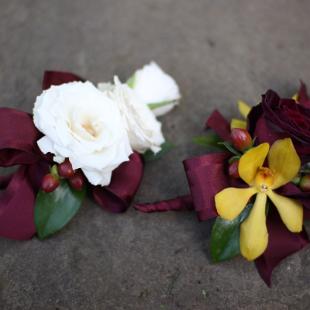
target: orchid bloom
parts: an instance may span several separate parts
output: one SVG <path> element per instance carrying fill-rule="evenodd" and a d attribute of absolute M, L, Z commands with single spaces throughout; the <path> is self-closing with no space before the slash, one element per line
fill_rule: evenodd
<path fill-rule="evenodd" d="M 237 102 L 239 111 L 243 118 L 246 119 L 248 115 L 251 110 L 251 108 L 248 104 L 243 101 L 240 100 Z M 245 120 L 244 120 L 233 118 L 231 121 L 231 129 L 238 128 L 245 129 L 247 128 L 247 124 Z"/>
<path fill-rule="evenodd" d="M 303 217 L 303 209 L 301 204 L 297 201 L 277 194 L 274 190 L 290 182 L 297 174 L 300 168 L 301 163 L 298 155 L 290 138 L 286 138 L 274 142 L 270 149 L 269 143 L 263 143 L 247 151 L 240 159 L 238 170 L 240 177 L 250 186 L 247 188 L 237 188 L 229 187 L 216 194 L 215 199 L 216 208 L 219 215 L 226 220 L 232 220 L 238 216 L 243 210 L 252 196 L 256 195 L 255 202 L 251 210 L 249 215 L 241 225 L 240 236 L 240 250 L 242 255 L 249 260 L 253 260 L 260 256 L 266 249 L 268 244 L 268 233 L 266 225 L 266 206 L 267 198 L 269 198 L 276 208 L 283 222 L 290 231 L 296 233 L 302 231 Z M 266 157 L 268 158 L 268 167 L 263 167 Z"/>

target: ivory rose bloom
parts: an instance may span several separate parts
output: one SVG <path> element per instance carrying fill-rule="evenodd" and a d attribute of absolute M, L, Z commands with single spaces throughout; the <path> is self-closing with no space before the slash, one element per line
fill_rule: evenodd
<path fill-rule="evenodd" d="M 114 79 L 114 84 L 106 83 L 102 83 L 98 84 L 98 88 L 104 92 L 109 98 L 115 102 L 121 113 L 129 138 L 132 149 L 140 153 L 143 153 L 150 148 L 155 154 L 162 148 L 159 146 L 165 142 L 161 129 L 161 123 L 156 118 L 147 105 L 146 105 L 137 97 L 132 89 L 126 84 L 122 84 L 116 76 Z"/>
<path fill-rule="evenodd" d="M 54 154 L 54 162 L 61 163 L 68 157 L 74 169 L 81 169 L 91 184 L 104 186 L 109 184 L 111 179 L 112 171 L 122 163 L 129 160 L 129 156 L 132 152 L 123 119 L 117 105 L 103 93 L 98 90 L 91 82 L 72 82 L 58 86 L 53 86 L 38 96 L 35 103 L 33 113 L 35 126 L 45 135 L 38 141 L 38 145 L 43 154 L 50 153 Z"/>
<path fill-rule="evenodd" d="M 173 78 L 162 70 L 155 62 L 150 62 L 152 63 L 146 65 L 142 68 L 136 71 L 132 78 L 128 82 L 130 86 L 143 103 L 147 104 L 152 110 L 155 115 L 158 116 L 168 113 L 174 106 L 178 104 L 181 97 L 178 85 Z"/>

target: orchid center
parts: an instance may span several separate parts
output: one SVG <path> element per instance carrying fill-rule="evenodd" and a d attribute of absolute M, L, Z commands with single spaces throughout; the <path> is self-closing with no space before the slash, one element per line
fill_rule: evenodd
<path fill-rule="evenodd" d="M 267 192 L 274 182 L 274 175 L 273 171 L 270 168 L 262 167 L 258 169 L 258 170 L 255 177 L 255 185 L 257 189 L 261 192 Z"/>

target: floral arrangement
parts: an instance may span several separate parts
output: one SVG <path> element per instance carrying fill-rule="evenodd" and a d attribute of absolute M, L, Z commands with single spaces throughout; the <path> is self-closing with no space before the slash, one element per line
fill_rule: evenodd
<path fill-rule="evenodd" d="M 32 115 L 18 110 L 7 108 L 0 108 L 0 167 L 19 166 L 13 174 L 0 177 L 0 236 L 15 239 L 29 239 L 36 233 L 41 240 L 61 230 L 73 217 L 81 206 L 87 191 L 91 194 L 96 203 L 106 210 L 113 212 L 125 212 L 137 191 L 142 178 L 144 160 L 157 158 L 171 146 L 165 140 L 161 130 L 161 124 L 156 117 L 170 111 L 179 101 L 181 97 L 178 86 L 172 77 L 165 73 L 156 63 L 152 62 L 136 72 L 126 83 L 121 83 L 118 77 L 114 77 L 113 83 L 99 83 L 97 87 L 92 83 L 72 73 L 48 71 L 44 73 L 43 92 L 36 98 Z"/>
<path fill-rule="evenodd" d="M 141 204 L 134 206 L 139 210 L 145 212 L 192 209 L 196 211 L 200 221 L 215 219 L 211 233 L 210 252 L 213 263 L 230 259 L 240 254 L 249 261 L 254 261 L 260 276 L 270 287 L 272 271 L 282 259 L 300 250 L 310 242 L 303 226 L 304 219 L 310 219 L 310 129 L 309 125 L 310 111 L 310 100 L 305 86 L 302 82 L 299 92 L 292 98 L 280 98 L 276 92 L 269 90 L 262 97 L 262 101 L 252 108 L 242 100 L 237 103 L 243 119 L 232 119 L 230 123 L 217 111 L 213 112 L 206 122 L 206 127 L 211 130 L 205 136 L 195 138 L 195 142 L 206 147 L 212 153 L 185 160 L 184 165 L 190 189 L 191 195 L 184 196 L 151 204 Z"/>

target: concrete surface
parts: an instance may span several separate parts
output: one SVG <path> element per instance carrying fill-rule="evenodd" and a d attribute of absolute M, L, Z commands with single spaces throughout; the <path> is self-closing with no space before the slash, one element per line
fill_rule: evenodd
<path fill-rule="evenodd" d="M 235 102 L 239 97 L 254 104 L 268 87 L 288 96 L 296 90 L 300 78 L 310 84 L 310 2 L 306 0 L 261 1 L 162 0 L 84 1 L 0 0 L 0 105 L 20 108 L 30 112 L 35 98 L 39 93 L 42 74 L 45 69 L 70 70 L 95 81 L 109 80 L 115 72 L 125 79 L 138 67 L 153 59 L 177 79 L 183 94 L 183 104 L 172 113 L 162 119 L 167 139 L 176 143 L 179 147 L 160 161 L 149 164 L 146 168 L 143 184 L 136 198 L 139 202 L 171 197 L 188 192 L 181 161 L 187 157 L 204 151 L 191 143 L 191 138 L 202 133 L 202 124 L 213 108 L 218 107 L 229 117 L 237 114 Z M 258 275 L 253 265 L 239 258 L 217 265 L 210 264 L 207 252 L 211 223 L 199 223 L 191 212 L 144 215 L 132 210 L 122 215 L 108 214 L 87 200 L 83 209 L 66 229 L 56 236 L 44 242 L 34 239 L 25 243 L 0 239 L 0 309 L 51 309 L 163 310 L 184 309 L 188 310 L 221 309 L 310 309 L 310 247 L 288 259 L 274 271 L 272 290 L 268 289 Z"/>

